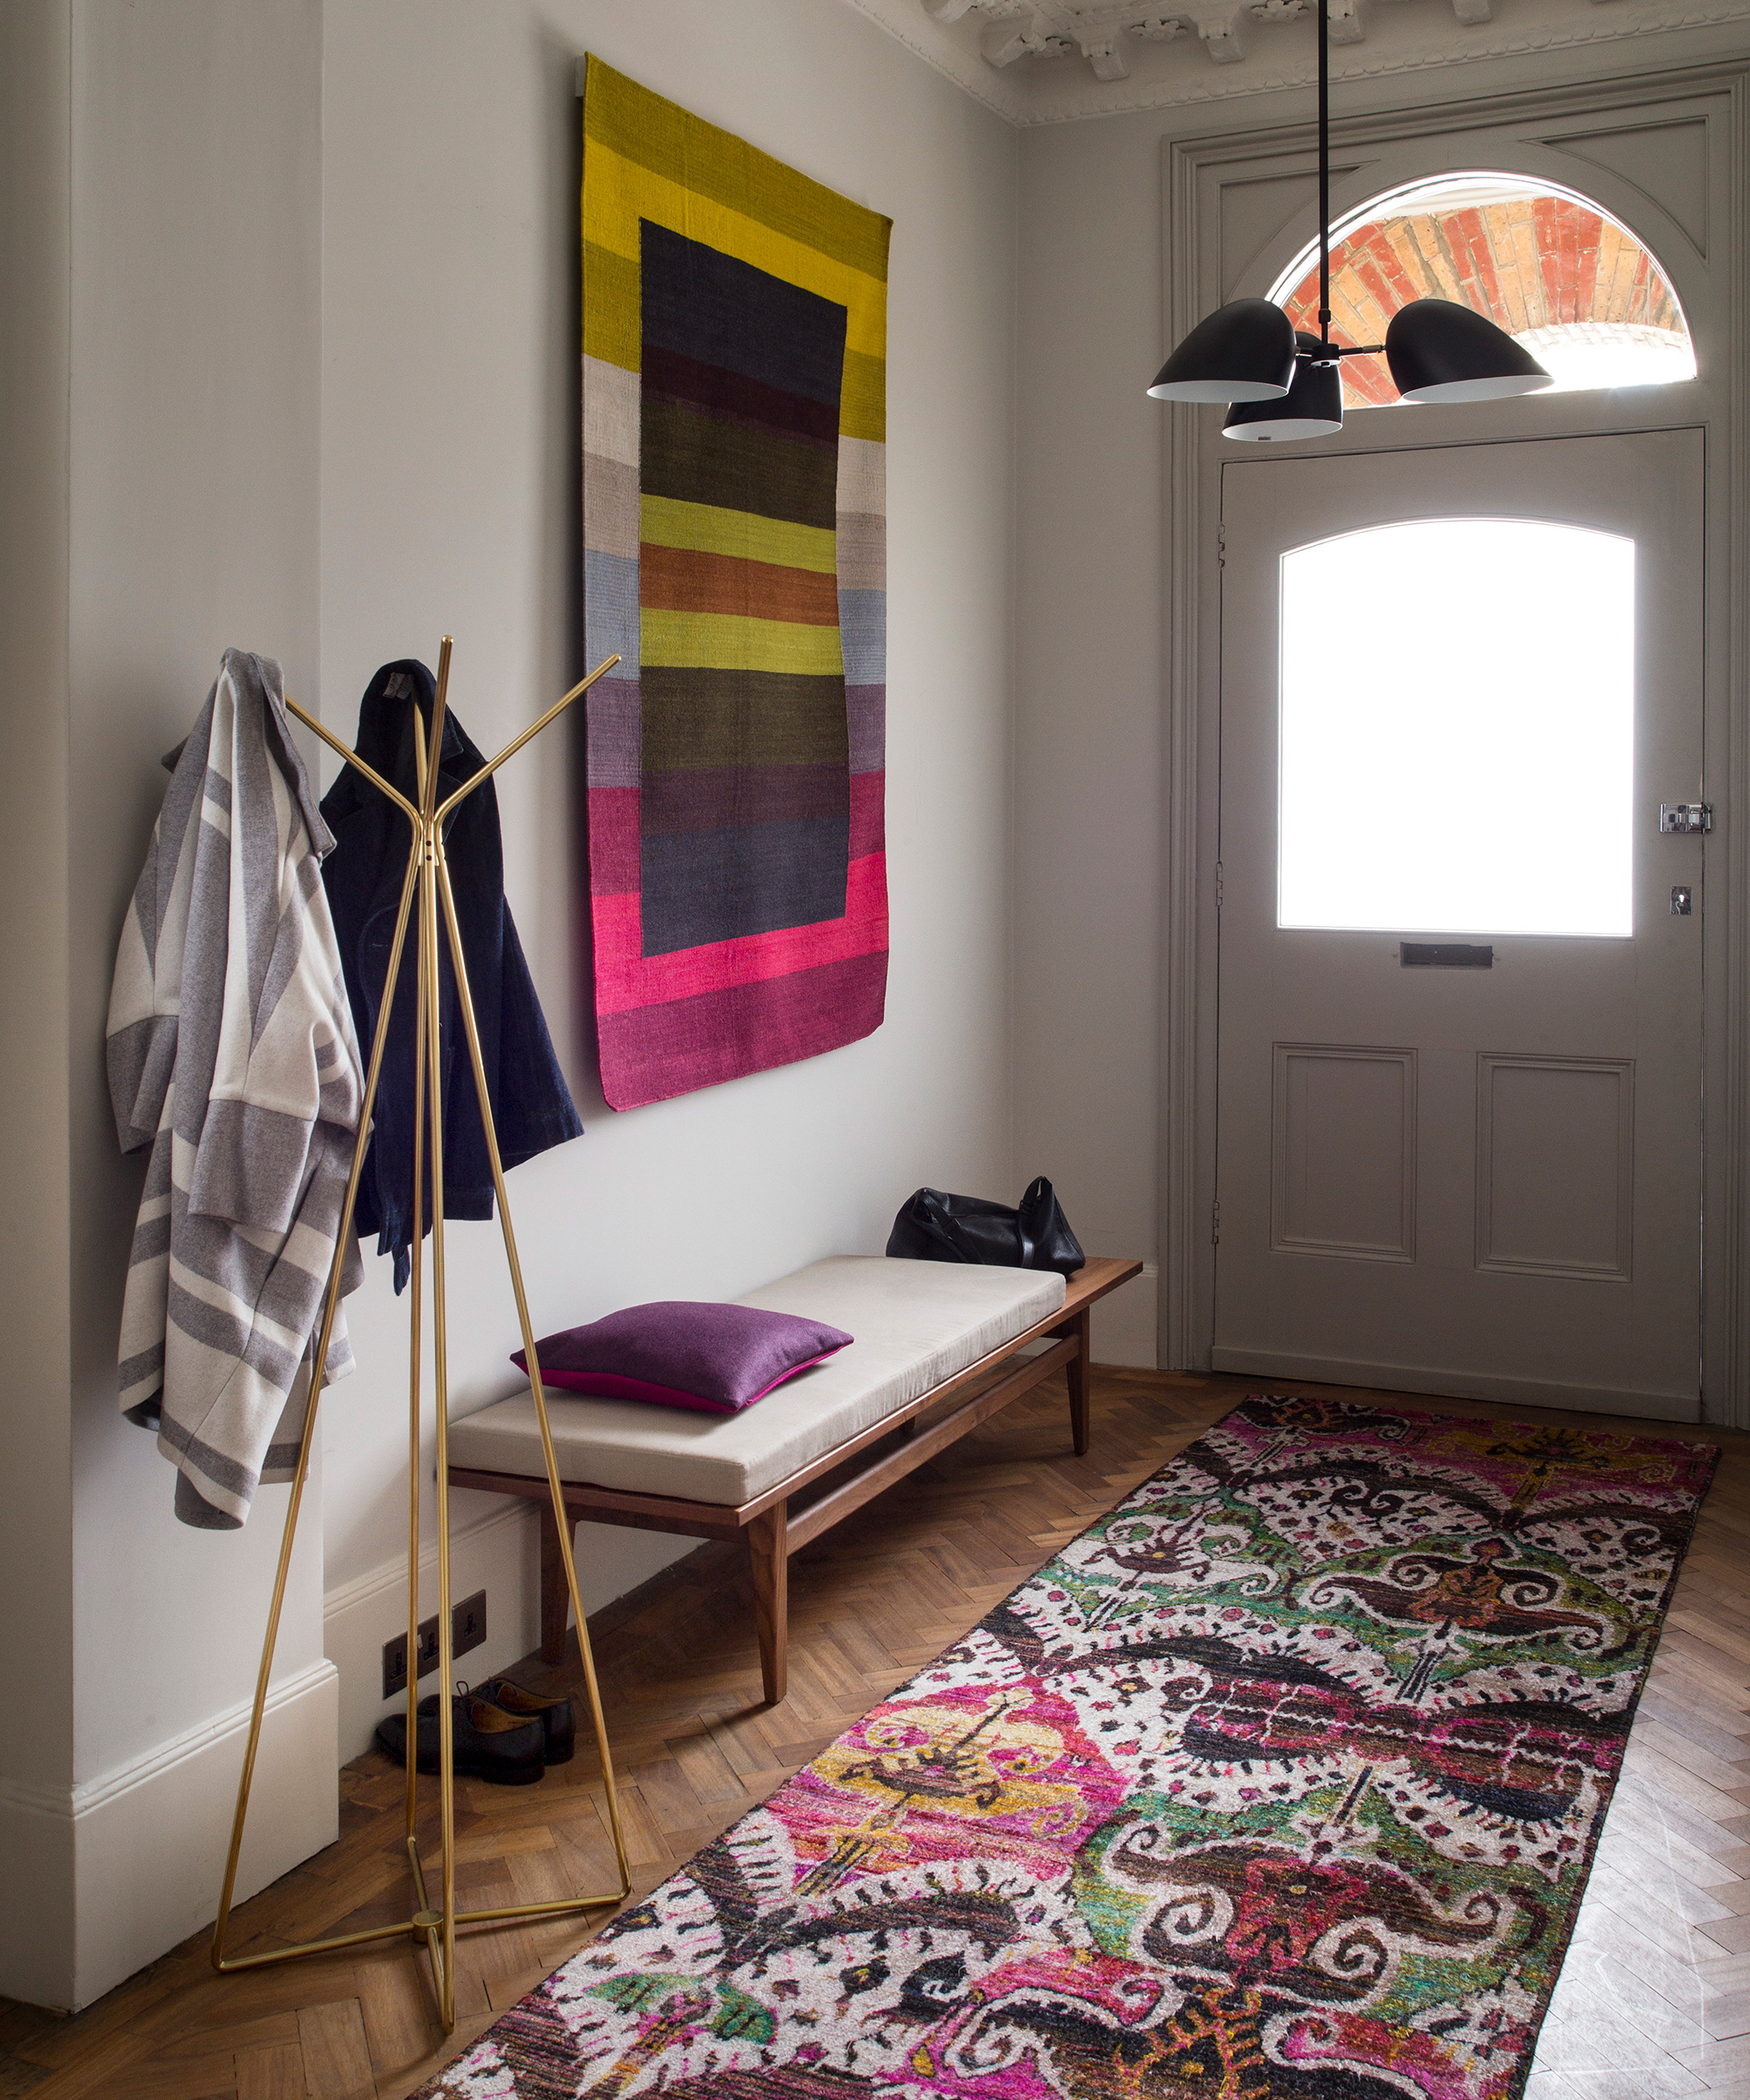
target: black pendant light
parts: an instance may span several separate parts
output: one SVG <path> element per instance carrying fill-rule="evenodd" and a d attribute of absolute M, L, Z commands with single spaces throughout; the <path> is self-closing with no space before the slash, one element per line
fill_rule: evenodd
<path fill-rule="evenodd" d="M 1334 435 L 1343 428 L 1342 386 L 1339 364 L 1320 360 L 1320 338 L 1302 330 L 1295 333 L 1297 357 L 1295 375 L 1285 397 L 1276 401 L 1250 401 L 1234 404 L 1223 425 L 1223 435 L 1230 438 L 1257 442 L 1283 441 Z"/>
<path fill-rule="evenodd" d="M 1395 314 L 1388 326 L 1385 350 L 1393 381 L 1404 400 L 1418 403 L 1460 402 L 1505 398 L 1539 390 L 1553 384 L 1552 377 L 1522 345 L 1471 308 L 1448 300 L 1429 298 L 1410 303 Z"/>
<path fill-rule="evenodd" d="M 1281 401 L 1288 393 L 1296 372 L 1296 333 L 1284 311 L 1270 299 L 1245 298 L 1226 304 L 1195 326 L 1168 360 L 1147 393 L 1155 399 L 1206 402 Z"/>
<path fill-rule="evenodd" d="M 1230 301 L 1197 324 L 1170 357 L 1147 393 L 1157 400 L 1231 403 L 1223 434 L 1241 440 L 1280 442 L 1334 434 L 1342 428 L 1340 360 L 1384 351 L 1402 398 L 1420 404 L 1508 398 L 1552 385 L 1552 378 L 1521 345 L 1485 316 L 1449 300 L 1427 298 L 1411 301 L 1391 318 L 1384 345 L 1340 346 L 1331 341 L 1328 0 L 1318 0 L 1318 105 L 1320 258 L 1319 334 L 1295 331 L 1275 302 L 1253 298 Z"/>

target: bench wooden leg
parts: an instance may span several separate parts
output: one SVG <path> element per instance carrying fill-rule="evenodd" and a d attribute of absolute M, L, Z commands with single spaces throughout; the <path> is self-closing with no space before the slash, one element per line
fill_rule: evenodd
<path fill-rule="evenodd" d="M 746 1527 L 766 1704 L 781 1703 L 787 1693 L 788 1603 L 788 1503 L 780 1502 L 750 1521 Z"/>
<path fill-rule="evenodd" d="M 570 1610 L 570 1598 L 558 1530 L 549 1499 L 537 1503 L 540 1522 L 541 1655 L 544 1662 L 556 1667 L 564 1660 Z"/>
<path fill-rule="evenodd" d="M 1090 1446 L 1090 1421 L 1091 1310 L 1084 1309 L 1071 1324 L 1078 1344 L 1077 1354 L 1066 1366 L 1074 1448 L 1077 1455 L 1086 1455 Z"/>

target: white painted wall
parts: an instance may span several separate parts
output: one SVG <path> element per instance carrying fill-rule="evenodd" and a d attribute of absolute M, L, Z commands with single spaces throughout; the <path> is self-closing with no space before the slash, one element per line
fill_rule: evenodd
<path fill-rule="evenodd" d="M 102 1074 L 102 1024 L 116 938 L 164 785 L 158 756 L 186 732 L 228 642 L 267 651 L 345 732 L 375 664 L 457 634 L 456 706 L 488 747 L 572 680 L 578 655 L 577 56 L 587 49 L 896 219 L 892 314 L 890 789 L 893 956 L 887 1025 L 864 1044 L 688 1100 L 615 1117 L 593 1085 L 587 990 L 576 969 L 583 914 L 575 729 L 550 737 L 503 785 L 509 893 L 590 1134 L 513 1176 L 525 1267 L 543 1329 L 644 1296 L 732 1294 L 826 1251 L 879 1249 L 895 1205 L 920 1180 L 1000 1187 L 1005 1180 L 1015 136 L 836 0 L 562 0 L 482 7 L 459 0 L 23 0 L 0 13 L 7 192 L 4 356 L 4 635 L 10 735 L 0 845 L 13 898 L 1 1050 L 15 1191 L 5 1221 L 8 1467 L 0 1478 L 0 1569 L 31 1610 L 0 1615 L 8 1683 L 29 1689 L 30 1729 L 0 1732 L 0 1993 L 79 2006 L 211 1917 L 285 1490 L 266 1489 L 242 1534 L 194 1533 L 172 1520 L 172 1472 L 115 1408 L 113 1347 L 142 1166 L 116 1158 Z M 369 1740 L 382 1641 L 402 1622 L 405 1327 L 375 1262 L 353 1317 L 361 1370 L 335 1391 L 288 1594 L 244 1888 L 304 1858 L 334 1834 L 334 1764 Z M 452 1394 L 464 1410 L 509 1390 L 515 1320 L 491 1228 L 453 1234 Z M 458 1507 L 459 1588 L 487 1582 L 494 1636 L 474 1670 L 532 1645 L 534 1572 L 527 1517 L 475 1497 Z M 677 1541 L 586 1534 L 587 1592 L 603 1601 L 662 1564 Z"/>
<path fill-rule="evenodd" d="M 0 1003 L 0 1100 L 4 1100 L 8 1200 L 0 1206 L 0 1289 L 4 1291 L 7 1367 L 0 1382 L 0 1593 L 18 1601 L 0 1616 L 0 1676 L 33 1690 L 0 1734 L 0 1991 L 51 1998 L 72 1966 L 72 1906 L 22 1900 L 22 1891 L 70 1887 L 73 1830 L 64 1813 L 73 1757 L 71 1525 L 67 1070 L 66 506 L 70 39 L 66 10 L 0 9 L 0 275 L 9 290 L 0 306 L 0 686 L 8 759 L 0 771 L 0 885 L 11 905 L 0 919 L 0 972 L 11 994 Z"/>
<path fill-rule="evenodd" d="M 1015 1100 L 1017 1171 L 1049 1175 L 1085 1248 L 1153 1260 L 1157 1246 L 1155 1129 L 1158 923 L 1161 455 L 1157 407 L 1143 396 L 1159 329 L 1159 139 L 1168 112 L 1026 131 L 1021 136 L 1021 329 L 1017 476 L 1017 672 Z M 1107 1362 L 1155 1363 L 1153 1273 L 1127 1286 L 1096 1312 L 1096 1353 Z"/>
<path fill-rule="evenodd" d="M 6 644 L 9 937 L 20 949 L 6 1008 L 9 1182 L 7 1465 L 0 1480 L 0 1551 L 24 1609 L 4 1614 L 16 1725 L 0 1732 L 0 1992 L 80 2006 L 212 1917 L 284 1490 L 268 1490 L 242 1534 L 195 1533 L 172 1519 L 172 1471 L 116 1410 L 114 1346 L 143 1160 L 118 1157 L 103 1074 L 102 1028 L 116 937 L 164 789 L 158 757 L 186 732 L 229 640 L 271 649 L 307 680 L 316 660 L 320 10 L 315 0 L 234 7 L 224 0 L 65 0 L 4 10 L 7 151 L 22 163 L 5 221 L 21 267 L 7 305 Z M 291 1572 L 258 1826 L 246 1858 L 245 1889 L 282 1871 L 334 1835 L 335 1676 L 320 1652 L 320 1499 Z"/>
<path fill-rule="evenodd" d="M 1006 984 L 1015 134 L 837 0 L 350 0 L 327 9 L 325 56 L 320 700 L 325 721 L 350 736 L 361 690 L 380 662 L 457 637 L 451 698 L 475 740 L 491 750 L 578 676 L 578 55 L 586 51 L 893 220 L 890 309 L 888 826 L 892 962 L 885 1026 L 855 1046 L 672 1102 L 615 1115 L 596 1086 L 588 986 L 576 967 L 586 907 L 578 830 L 580 724 L 553 730 L 502 778 L 508 892 L 587 1134 L 509 1178 L 520 1247 L 538 1333 L 655 1296 L 730 1297 L 828 1252 L 879 1252 L 898 1202 L 920 1182 L 1000 1191 L 1007 1186 Z M 342 1669 L 342 1752 L 362 1748 L 380 1712 L 380 1644 L 404 1625 L 405 1303 L 392 1298 L 388 1264 L 372 1257 L 350 1315 L 362 1369 L 335 1394 L 326 1419 L 328 1648 Z M 515 1388 L 516 1320 L 494 1226 L 452 1227 L 452 1410 L 467 1412 Z M 532 1517 L 459 1496 L 456 1594 L 486 1580 L 491 1640 L 459 1666 L 472 1678 L 534 1645 Z M 578 1534 L 585 1603 L 605 1602 L 690 1547 L 686 1541 L 590 1526 Z"/>
<path fill-rule="evenodd" d="M 221 0 L 159 0 L 144 10 L 117 0 L 79 0 L 74 22 L 69 775 L 74 833 L 68 943 L 74 960 L 68 1048 L 72 1128 L 77 1781 L 93 1778 L 138 1749 L 204 1721 L 249 1686 L 285 1489 L 269 1491 L 241 1535 L 206 1535 L 171 1520 L 172 1474 L 150 1438 L 117 1418 L 114 1339 L 144 1156 L 119 1157 L 103 1068 L 103 1027 L 117 935 L 167 780 L 159 759 L 186 733 L 230 642 L 279 656 L 294 688 L 312 676 L 317 637 L 316 571 L 320 8 L 312 0 L 238 9 Z M 303 1668 L 319 1656 L 313 1594 L 301 1569 L 280 1651 L 283 1667 Z M 156 1599 L 156 1638 L 142 1640 L 140 1603 Z M 192 1627 L 176 1624 L 189 1602 L 199 1604 Z"/>

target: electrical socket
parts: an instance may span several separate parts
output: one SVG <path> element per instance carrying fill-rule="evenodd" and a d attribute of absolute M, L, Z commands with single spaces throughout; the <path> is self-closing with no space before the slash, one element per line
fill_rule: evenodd
<path fill-rule="evenodd" d="M 452 1606 L 452 1656 L 458 1656 L 483 1644 L 487 1635 L 486 1593 L 483 1588 Z"/>
<path fill-rule="evenodd" d="M 486 1594 L 483 1589 L 452 1606 L 452 1659 L 481 1645 L 486 1638 Z M 403 1631 L 382 1645 L 382 1696 L 386 1700 L 405 1691 L 407 1685 L 407 1636 Z M 418 1673 L 421 1678 L 436 1670 L 439 1661 L 438 1614 L 433 1614 L 418 1623 Z"/>
<path fill-rule="evenodd" d="M 407 1634 L 402 1631 L 382 1645 L 382 1696 L 386 1700 L 407 1690 Z M 418 1674 L 422 1678 L 436 1669 L 438 1662 L 438 1618 L 436 1614 L 418 1624 Z"/>
<path fill-rule="evenodd" d="M 486 1638 L 486 1590 L 475 1590 L 475 1594 L 463 1598 L 461 1604 L 450 1606 L 450 1654 L 466 1656 L 469 1648 L 476 1648 Z"/>
<path fill-rule="evenodd" d="M 407 1634 L 402 1631 L 382 1644 L 382 1697 L 386 1699 L 403 1694 L 407 1688 Z M 418 1674 L 422 1678 L 436 1669 L 438 1662 L 438 1617 L 435 1614 L 418 1624 Z"/>

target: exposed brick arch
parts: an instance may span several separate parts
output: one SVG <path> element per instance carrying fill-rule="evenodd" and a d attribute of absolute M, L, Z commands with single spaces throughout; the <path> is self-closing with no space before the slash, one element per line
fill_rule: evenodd
<path fill-rule="evenodd" d="M 1562 196 L 1547 194 L 1370 220 L 1343 239 L 1332 251 L 1332 337 L 1340 343 L 1382 342 L 1391 315 L 1412 299 L 1432 296 L 1457 301 L 1487 315 L 1513 335 L 1553 325 L 1591 321 L 1636 325 L 1688 338 L 1677 304 L 1656 260 L 1632 235 L 1592 207 Z M 1391 404 L 1399 398 L 1382 355 L 1343 361 L 1345 399 L 1349 407 Z M 1319 276 L 1316 264 L 1281 302 L 1297 327 L 1317 332 Z"/>

